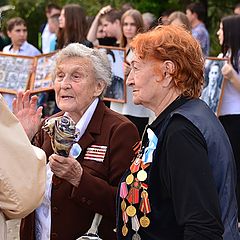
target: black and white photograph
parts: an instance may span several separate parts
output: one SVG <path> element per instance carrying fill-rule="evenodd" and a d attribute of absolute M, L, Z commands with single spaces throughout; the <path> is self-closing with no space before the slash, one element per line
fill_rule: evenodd
<path fill-rule="evenodd" d="M 112 84 L 108 87 L 106 92 L 104 96 L 104 100 L 109 101 L 118 102 L 122 102 L 122 103 L 126 102 L 126 90 L 125 83 L 126 79 L 124 77 L 124 67 L 123 69 L 124 63 L 123 65 L 126 56 L 125 49 L 123 48 L 113 47 L 99 46 L 98 48 L 102 51 L 106 52 L 107 55 L 112 69 Z"/>
<path fill-rule="evenodd" d="M 23 90 L 23 91 L 27 90 L 28 86 L 30 82 L 31 75 L 33 68 L 34 63 L 34 59 L 33 57 L 29 57 L 17 55 L 6 54 L 0 53 L 0 92 L 8 93 L 12 93 L 14 94 L 19 90 Z"/>
<path fill-rule="evenodd" d="M 38 92 L 44 91 L 52 89 L 52 83 L 53 85 L 52 78 L 52 71 L 54 66 L 56 54 L 56 52 L 55 52 L 48 54 L 44 54 L 37 56 L 36 57 L 36 70 L 34 74 L 33 73 L 33 77 L 30 89 L 35 92 L 37 91 Z"/>
<path fill-rule="evenodd" d="M 227 61 L 227 59 L 225 58 L 221 58 L 208 57 L 205 61 L 204 79 L 205 79 L 204 87 L 202 93 L 200 97 L 203 101 L 205 101 L 212 111 L 217 114 L 218 110 L 220 106 L 220 101 L 221 95 L 223 91 L 223 80 L 224 82 L 223 76 L 221 70 L 223 66 Z"/>

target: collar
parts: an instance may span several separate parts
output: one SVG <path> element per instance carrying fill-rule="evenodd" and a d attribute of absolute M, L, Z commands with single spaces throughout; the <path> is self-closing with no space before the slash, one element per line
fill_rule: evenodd
<path fill-rule="evenodd" d="M 189 99 L 189 98 L 181 96 L 179 96 L 157 117 L 151 125 L 148 126 L 153 130 L 157 128 L 166 118 L 170 113 L 179 107 L 184 104 L 191 99 Z"/>
<path fill-rule="evenodd" d="M 9 50 L 11 53 L 19 53 L 25 50 L 23 49 L 26 49 L 27 41 L 25 41 L 20 47 L 17 51 L 13 50 L 13 44 L 10 45 Z"/>
<path fill-rule="evenodd" d="M 89 122 L 90 122 L 95 111 L 99 101 L 99 98 L 96 98 L 91 104 L 85 112 L 81 118 L 76 125 L 76 127 L 78 130 L 80 134 L 79 135 L 79 140 L 85 132 L 89 124 Z M 68 113 L 63 114 L 66 115 L 68 115 Z"/>

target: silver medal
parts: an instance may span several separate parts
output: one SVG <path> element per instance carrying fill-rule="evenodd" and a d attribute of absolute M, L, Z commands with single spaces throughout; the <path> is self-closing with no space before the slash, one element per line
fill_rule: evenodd
<path fill-rule="evenodd" d="M 132 240 L 141 240 L 141 239 L 140 235 L 136 232 L 132 237 Z"/>

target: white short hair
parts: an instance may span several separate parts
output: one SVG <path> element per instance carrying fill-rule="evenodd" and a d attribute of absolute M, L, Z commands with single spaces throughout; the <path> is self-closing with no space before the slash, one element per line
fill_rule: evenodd
<path fill-rule="evenodd" d="M 109 61 L 106 53 L 97 49 L 89 48 L 82 44 L 76 43 L 71 43 L 57 53 L 54 70 L 53 71 L 53 80 L 55 79 L 56 75 L 56 66 L 66 58 L 73 57 L 85 58 L 89 59 L 92 64 L 92 66 L 94 70 L 97 82 L 98 81 L 103 81 L 106 83 L 105 86 L 103 93 L 106 91 L 107 86 L 111 85 L 112 75 L 110 62 Z"/>

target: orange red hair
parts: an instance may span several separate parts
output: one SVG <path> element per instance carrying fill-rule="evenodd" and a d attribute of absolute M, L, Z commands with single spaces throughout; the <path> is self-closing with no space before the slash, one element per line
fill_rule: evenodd
<path fill-rule="evenodd" d="M 183 94 L 181 95 L 191 98 L 196 98 L 200 96 L 202 88 L 204 81 L 203 73 L 204 67 L 204 60 L 201 48 L 198 42 L 192 36 L 192 35 L 181 27 L 172 25 L 166 26 L 159 26 L 152 30 L 148 32 L 139 34 L 135 37 L 131 43 L 131 47 L 132 47 L 135 54 L 142 59 L 153 59 L 157 61 L 164 61 L 169 60 L 173 62 L 175 66 L 175 71 L 171 75 L 173 79 L 173 83 L 176 88 Z M 156 69 L 156 75 L 158 70 Z"/>

